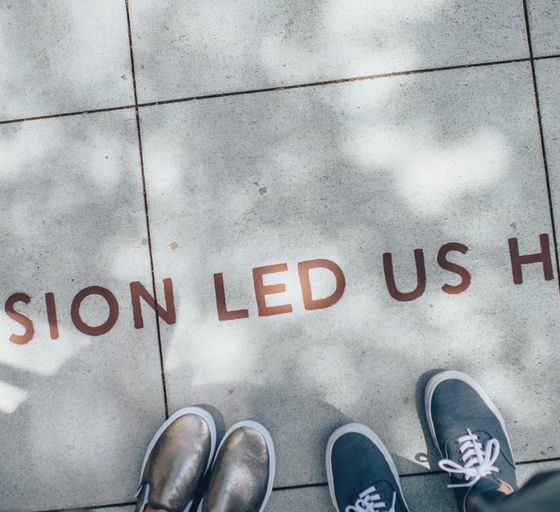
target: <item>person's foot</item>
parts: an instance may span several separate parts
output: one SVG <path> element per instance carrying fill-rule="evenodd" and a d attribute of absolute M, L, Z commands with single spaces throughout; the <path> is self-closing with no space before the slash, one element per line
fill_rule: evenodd
<path fill-rule="evenodd" d="M 338 512 L 409 512 L 403 495 L 397 470 L 391 457 L 384 445 L 372 430 L 362 424 L 348 424 L 336 430 L 331 436 L 327 444 L 326 455 L 326 464 L 328 484 L 333 504 Z"/>
<path fill-rule="evenodd" d="M 504 420 L 496 407 L 481 387 L 467 375 L 454 371 L 444 371 L 431 378 L 426 387 L 425 394 L 425 402 L 426 414 L 432 437 L 442 457 L 439 467 L 451 475 L 451 486 L 455 490 L 459 511 L 466 512 L 469 498 L 480 491 L 514 492 L 517 488 L 515 468 L 511 447 Z"/>
<path fill-rule="evenodd" d="M 243 421 L 234 425 L 226 434 L 221 443 L 211 470 L 210 483 L 197 512 L 261 512 L 268 501 L 272 491 L 274 481 L 276 462 L 274 445 L 271 436 L 264 426 L 252 421 Z"/>
<path fill-rule="evenodd" d="M 216 442 L 216 428 L 212 416 L 205 410 L 195 407 L 189 407 L 180 410 L 171 416 L 158 430 L 149 445 L 142 466 L 140 484 L 136 496 L 138 500 L 135 512 L 142 512 L 146 509 L 163 510 L 170 512 L 189 512 L 204 475 L 211 463 L 215 452 Z"/>

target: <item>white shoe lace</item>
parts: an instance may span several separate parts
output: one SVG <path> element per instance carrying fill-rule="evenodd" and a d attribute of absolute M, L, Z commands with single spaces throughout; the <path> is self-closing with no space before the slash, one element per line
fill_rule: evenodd
<path fill-rule="evenodd" d="M 451 474 L 463 475 L 466 481 L 464 484 L 449 484 L 449 488 L 473 487 L 480 479 L 500 471 L 494 465 L 500 454 L 500 448 L 499 441 L 495 439 L 490 439 L 486 444 L 484 448 L 478 436 L 472 433 L 471 430 L 467 429 L 467 434 L 458 438 L 459 451 L 460 455 L 459 462 L 464 465 L 459 464 L 452 460 L 444 459 L 439 462 L 439 467 L 443 470 Z"/>
<path fill-rule="evenodd" d="M 384 502 L 376 487 L 372 486 L 361 493 L 360 494 L 354 505 L 347 506 L 344 512 L 376 512 L 382 510 L 386 512 L 395 512 L 396 496 L 396 492 L 393 493 L 392 506 L 389 508 L 388 503 Z"/>

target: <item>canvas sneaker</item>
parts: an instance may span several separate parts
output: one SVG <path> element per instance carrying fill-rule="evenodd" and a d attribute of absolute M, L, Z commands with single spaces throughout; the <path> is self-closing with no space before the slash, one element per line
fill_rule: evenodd
<path fill-rule="evenodd" d="M 409 512 L 401 487 L 398 473 L 394 463 L 388 451 L 374 432 L 365 425 L 353 423 L 344 426 L 336 430 L 331 436 L 327 444 L 326 455 L 326 466 L 328 483 L 331 496 L 335 509 L 339 512 Z"/>
<path fill-rule="evenodd" d="M 489 491 L 496 490 L 503 484 L 513 492 L 518 489 L 514 462 L 510 442 L 502 416 L 483 389 L 472 379 L 465 374 L 455 371 L 444 371 L 431 378 L 426 387 L 425 394 L 425 402 L 426 414 L 432 437 L 442 457 L 439 467 L 451 475 L 450 487 L 454 489 L 459 510 L 465 512 L 468 498 L 480 491 Z"/>

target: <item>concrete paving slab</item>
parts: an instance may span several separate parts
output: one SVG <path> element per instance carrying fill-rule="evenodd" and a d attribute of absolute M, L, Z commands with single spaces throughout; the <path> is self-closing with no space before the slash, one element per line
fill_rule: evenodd
<path fill-rule="evenodd" d="M 125 4 L 111 0 L 97 0 L 93 2 L 70 0 L 46 0 L 39 2 L 12 0 L 0 0 L 0 53 L 2 57 L 2 68 L 0 72 L 0 121 L 5 120 L 124 105 L 134 103 L 130 67 L 130 56 Z"/>
<path fill-rule="evenodd" d="M 552 204 L 555 217 L 555 223 L 557 227 L 560 226 L 560 135 L 558 129 L 560 125 L 560 107 L 558 100 L 560 93 L 560 59 L 549 59 L 535 62 L 537 80 L 545 146 L 550 179 Z"/>
<path fill-rule="evenodd" d="M 415 69 L 469 64 L 528 57 L 525 24 L 522 2 L 505 2 L 498 0 L 452 2 L 439 0 L 419 0 L 372 2 L 365 0 L 329 1 L 306 1 L 284 0 L 264 3 L 257 0 L 218 0 L 209 4 L 204 0 L 189 1 L 167 0 L 155 3 L 148 0 L 136 0 L 130 4 L 139 98 L 144 102 L 272 87 Z"/>
<path fill-rule="evenodd" d="M 523 284 L 514 284 L 508 238 L 522 254 L 537 253 L 552 235 L 531 74 L 528 62 L 205 100 L 141 109 L 157 283 L 173 278 L 177 311 L 177 324 L 161 322 L 170 410 L 192 403 L 210 403 L 222 411 L 227 425 L 249 416 L 269 426 L 278 445 L 278 487 L 324 482 L 323 450 L 332 429 L 347 421 L 361 421 L 373 427 L 386 441 L 402 473 L 417 473 L 436 463 L 417 410 L 422 408 L 421 389 L 429 370 L 451 367 L 467 372 L 489 390 L 508 421 L 518 461 L 559 456 L 557 399 L 560 380 L 557 370 L 558 293 L 553 262 L 523 265 Z M 310 270 L 311 294 L 304 265 L 298 278 L 298 262 L 329 259 L 344 272 L 346 289 L 336 304 L 313 302 L 342 290 L 341 278 L 327 268 Z M 413 250 L 423 249 L 427 278 L 423 295 L 414 264 Z M 469 271 L 459 276 L 443 260 L 450 241 L 464 244 L 463 251 L 449 253 L 446 257 Z M 382 254 L 391 252 L 397 291 L 390 295 Z"/>
<path fill-rule="evenodd" d="M 151 279 L 135 117 L 133 110 L 0 125 L 0 179 L 2 194 L 0 205 L 0 250 L 3 267 L 0 277 L 3 304 L 24 316 L 0 314 L 0 461 L 0 510 L 8 512 L 55 509 L 124 502 L 134 493 L 142 456 L 149 439 L 165 416 L 155 319 L 151 309 L 144 310 L 144 329 L 135 329 L 128 283 L 138 280 L 150 287 Z M 84 293 L 81 304 L 75 300 L 81 290 L 92 286 L 105 288 Z M 105 334 L 91 335 L 89 330 L 104 325 Z M 114 306 L 112 297 L 118 302 L 118 317 Z M 108 301 L 95 293 L 107 293 Z"/>
<path fill-rule="evenodd" d="M 530 22 L 531 37 L 534 55 L 539 56 L 556 55 L 560 53 L 560 34 L 558 28 L 560 25 L 560 4 L 554 0 L 528 0 L 527 4 Z"/>

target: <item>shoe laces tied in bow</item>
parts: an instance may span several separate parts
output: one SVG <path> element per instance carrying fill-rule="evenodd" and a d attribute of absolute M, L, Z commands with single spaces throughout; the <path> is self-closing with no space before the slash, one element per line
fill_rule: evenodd
<path fill-rule="evenodd" d="M 444 459 L 439 462 L 439 467 L 450 474 L 461 475 L 465 478 L 466 482 L 461 484 L 449 484 L 449 488 L 472 487 L 481 479 L 499 471 L 499 469 L 494 465 L 500 454 L 500 448 L 499 441 L 495 439 L 490 439 L 483 448 L 478 436 L 474 434 L 467 428 L 467 434 L 457 439 L 458 449 L 460 456 L 459 461 L 462 465 L 450 459 Z"/>
<path fill-rule="evenodd" d="M 360 494 L 354 505 L 347 506 L 344 512 L 395 512 L 396 496 L 396 492 L 393 493 L 392 503 L 390 507 L 388 503 L 383 500 L 383 498 L 374 485 L 361 493 Z"/>

